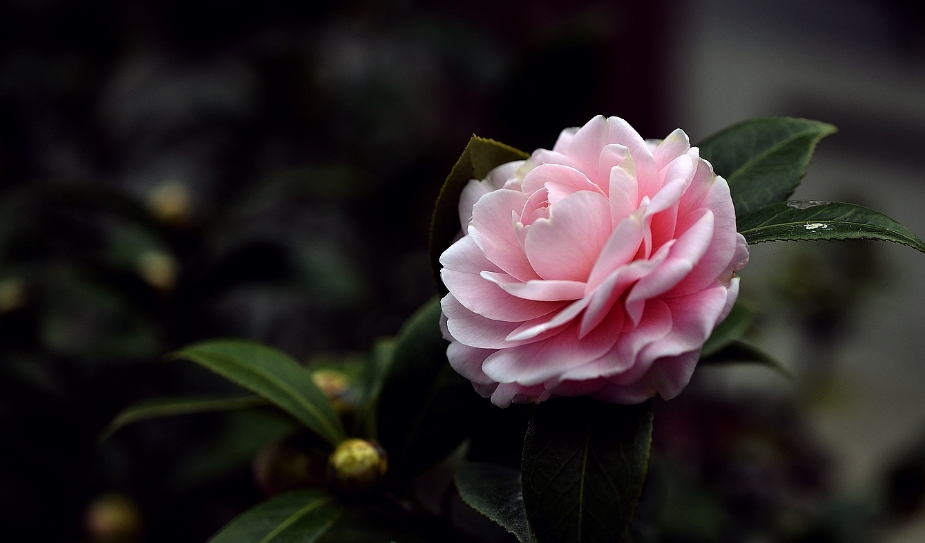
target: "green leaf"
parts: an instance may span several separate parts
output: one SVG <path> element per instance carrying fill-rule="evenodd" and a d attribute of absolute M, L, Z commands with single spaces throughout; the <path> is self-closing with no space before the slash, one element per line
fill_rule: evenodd
<path fill-rule="evenodd" d="M 446 357 L 447 341 L 443 339 L 439 326 L 441 312 L 439 300 L 434 299 L 411 316 L 395 341 L 377 407 L 377 425 L 379 441 L 390 455 L 390 466 L 394 472 L 412 474 L 425 470 L 454 450 L 467 435 L 467 429 L 486 403 L 474 392 L 470 383 L 451 368 Z"/>
<path fill-rule="evenodd" d="M 455 475 L 455 483 L 463 500 L 471 507 L 516 536 L 521 543 L 533 543 L 535 540 L 529 526 L 523 500 L 520 471 L 509 467 L 484 463 L 462 462 Z"/>
<path fill-rule="evenodd" d="M 737 228 L 749 244 L 772 241 L 869 239 L 896 242 L 925 252 L 925 243 L 907 228 L 883 214 L 861 206 L 846 203 L 806 201 L 790 201 L 770 205 L 748 214 L 737 220 Z"/>
<path fill-rule="evenodd" d="M 729 314 L 713 331 L 711 335 L 704 344 L 701 351 L 701 358 L 708 357 L 733 342 L 743 337 L 751 325 L 752 317 L 752 312 L 739 299 L 733 307 Z"/>
<path fill-rule="evenodd" d="M 119 413 L 109 425 L 101 432 L 100 441 L 104 441 L 119 429 L 133 423 L 154 418 L 195 413 L 246 409 L 266 405 L 267 401 L 258 396 L 218 397 L 200 397 L 171 397 L 142 401 L 129 406 Z"/>
<path fill-rule="evenodd" d="M 804 175 L 816 145 L 822 138 L 835 132 L 834 126 L 816 121 L 792 118 L 768 118 L 750 120 L 732 126 L 712 136 L 700 144 L 700 155 L 713 165 L 715 172 L 725 178 L 729 185 L 737 217 L 742 216 L 763 206 L 785 200 L 791 195 Z"/>
<path fill-rule="evenodd" d="M 224 480 L 236 473 L 252 470 L 255 458 L 262 449 L 272 442 L 282 440 L 300 431 L 301 427 L 295 419 L 276 409 L 263 408 L 228 412 L 218 421 L 214 430 L 206 434 L 205 441 L 195 446 L 184 443 L 188 450 L 169 477 L 163 482 L 166 487 L 179 491 Z"/>
<path fill-rule="evenodd" d="M 528 520 L 539 543 L 566 542 L 616 542 L 624 538 L 637 504 L 647 472 L 652 432 L 652 402 L 629 406 L 610 404 L 586 398 L 565 398 L 551 400 L 538 406 L 525 436 L 522 465 L 524 502 Z"/>
<path fill-rule="evenodd" d="M 702 356 L 699 365 L 717 365 L 735 363 L 755 363 L 764 365 L 776 371 L 789 380 L 794 378 L 790 369 L 777 359 L 755 346 L 743 340 L 735 340 L 706 356 Z"/>
<path fill-rule="evenodd" d="M 260 504 L 234 519 L 209 541 L 209 543 L 313 543 L 342 515 L 343 509 L 331 495 L 321 490 L 305 490 L 278 496 Z"/>
<path fill-rule="evenodd" d="M 461 230 L 458 207 L 460 193 L 468 182 L 473 179 L 481 180 L 485 178 L 490 170 L 504 163 L 528 158 L 529 154 L 494 140 L 472 136 L 462 154 L 453 167 L 438 196 L 433 213 L 430 231 L 429 251 L 432 269 L 436 282 L 443 295 L 446 291 L 439 276 L 440 265 L 439 258 L 443 251 L 450 245 Z"/>
<path fill-rule="evenodd" d="M 344 431 L 340 421 L 326 396 L 313 383 L 310 372 L 286 354 L 276 349 L 256 343 L 238 340 L 215 340 L 192 345 L 168 355 L 168 359 L 183 359 L 195 362 L 255 393 L 290 414 L 333 446 L 344 440 Z"/>

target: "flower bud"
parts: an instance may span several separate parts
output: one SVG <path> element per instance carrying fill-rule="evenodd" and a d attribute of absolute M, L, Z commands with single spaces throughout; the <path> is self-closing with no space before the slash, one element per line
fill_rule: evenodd
<path fill-rule="evenodd" d="M 177 262 L 170 254 L 155 250 L 143 252 L 138 258 L 136 265 L 138 273 L 145 282 L 156 288 L 164 290 L 170 290 L 176 285 L 178 272 L 177 269 Z"/>
<path fill-rule="evenodd" d="M 25 286 L 22 280 L 15 278 L 10 278 L 0 281 L 0 314 L 15 310 L 24 306 L 27 301 L 27 295 Z"/>
<path fill-rule="evenodd" d="M 175 181 L 168 181 L 156 187 L 150 194 L 147 203 L 151 213 L 158 219 L 164 222 L 176 224 L 185 222 L 189 217 L 191 210 L 191 198 L 188 188 L 182 183 Z"/>
<path fill-rule="evenodd" d="M 340 443 L 329 457 L 328 467 L 332 479 L 337 489 L 351 496 L 362 496 L 374 489 L 383 479 L 386 474 L 388 466 L 387 456 L 384 450 L 377 444 L 362 439 L 352 438 Z"/>
<path fill-rule="evenodd" d="M 135 541 L 141 531 L 142 525 L 141 514 L 134 502 L 126 496 L 119 494 L 108 494 L 96 498 L 87 508 L 84 519 L 90 541 L 102 543 L 125 543 Z"/>
<path fill-rule="evenodd" d="M 342 372 L 332 369 L 322 368 L 312 372 L 311 376 L 314 383 L 325 395 L 331 402 L 335 410 L 341 414 L 349 413 L 354 409 L 347 398 L 350 385 L 349 377 Z"/>

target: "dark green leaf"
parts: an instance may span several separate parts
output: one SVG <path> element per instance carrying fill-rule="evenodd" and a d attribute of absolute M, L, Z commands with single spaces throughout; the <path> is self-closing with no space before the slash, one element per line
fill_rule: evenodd
<path fill-rule="evenodd" d="M 757 363 L 770 367 L 784 376 L 789 379 L 793 378 L 792 372 L 782 363 L 762 350 L 747 342 L 740 340 L 735 340 L 707 356 L 703 356 L 699 362 L 700 365 L 717 365 L 733 363 Z"/>
<path fill-rule="evenodd" d="M 610 404 L 586 398 L 567 398 L 548 401 L 538 406 L 525 436 L 522 466 L 523 480 L 523 497 L 528 519 L 538 542 L 543 543 L 566 542 L 617 542 L 624 538 L 637 504 L 647 472 L 652 431 L 652 402 L 629 406 Z"/>
<path fill-rule="evenodd" d="M 470 506 L 517 537 L 521 543 L 531 543 L 535 541 L 527 520 L 521 485 L 521 475 L 519 471 L 509 467 L 483 463 L 462 462 L 455 475 L 455 483 L 463 500 Z"/>
<path fill-rule="evenodd" d="M 835 126 L 811 120 L 791 118 L 769 118 L 749 120 L 730 127 L 709 138 L 700 145 L 700 154 L 713 165 L 715 172 L 725 178 L 729 185 L 737 217 L 742 216 L 763 206 L 785 200 L 791 195 L 805 173 L 816 145 L 822 138 L 835 132 Z"/>
<path fill-rule="evenodd" d="M 484 404 L 472 389 L 471 384 L 451 369 L 446 356 L 447 342 L 442 337 L 439 326 L 441 312 L 439 302 L 435 299 L 420 309 L 408 320 L 395 342 L 377 408 L 378 438 L 389 454 L 391 467 L 397 472 L 409 474 L 420 472 L 439 461 L 457 447 L 466 435 L 466 428 L 476 416 L 480 404 Z"/>
<path fill-rule="evenodd" d="M 306 490 L 278 496 L 260 504 L 234 519 L 209 541 L 209 543 L 313 543 L 341 516 L 343 509 L 331 495 L 322 490 Z"/>
<path fill-rule="evenodd" d="M 273 404 L 287 412 L 334 446 L 344 439 L 344 431 L 340 421 L 329 401 L 313 382 L 309 371 L 283 352 L 257 343 L 237 340 L 215 340 L 192 345 L 171 354 L 167 358 L 191 360 L 254 392 Z"/>
<path fill-rule="evenodd" d="M 726 319 L 717 326 L 705 343 L 701 351 L 701 358 L 708 357 L 734 341 L 740 339 L 751 326 L 752 313 L 740 300 L 733 307 Z"/>
<path fill-rule="evenodd" d="M 429 518 L 398 515 L 393 511 L 379 507 L 361 506 L 354 506 L 344 512 L 343 516 L 319 539 L 319 543 L 455 543 L 458 539 L 453 537 L 452 528 L 446 523 L 431 522 Z M 438 526 L 437 530 L 431 529 Z"/>
<path fill-rule="evenodd" d="M 203 397 L 169 397 L 139 402 L 124 409 L 115 418 L 101 433 L 100 441 L 106 439 L 122 427 L 139 421 L 161 417 L 206 412 L 237 410 L 266 405 L 267 401 L 258 396 L 218 397 Z"/>
<path fill-rule="evenodd" d="M 439 258 L 443 251 L 449 246 L 460 231 L 458 204 L 461 191 L 471 179 L 484 179 L 490 170 L 504 163 L 528 158 L 529 154 L 493 140 L 472 136 L 461 156 L 453 167 L 440 192 L 435 205 L 431 223 L 429 248 L 431 264 L 436 283 L 443 294 L 446 293 L 439 275 L 440 266 Z"/>
<path fill-rule="evenodd" d="M 861 206 L 846 203 L 805 201 L 789 201 L 766 206 L 737 220 L 737 228 L 749 244 L 771 241 L 869 239 L 896 242 L 925 252 L 925 243 L 907 228 L 883 214 Z"/>

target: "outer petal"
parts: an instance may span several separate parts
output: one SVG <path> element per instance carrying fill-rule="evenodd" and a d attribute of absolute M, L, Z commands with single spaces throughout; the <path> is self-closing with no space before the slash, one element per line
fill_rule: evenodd
<path fill-rule="evenodd" d="M 561 375 L 564 371 L 596 359 L 611 349 L 616 339 L 616 331 L 606 326 L 601 326 L 582 340 L 578 339 L 578 323 L 574 322 L 561 332 L 545 340 L 499 351 L 488 357 L 483 364 L 483 369 L 488 376 L 499 382 L 516 382 L 526 386 L 533 386 Z"/>

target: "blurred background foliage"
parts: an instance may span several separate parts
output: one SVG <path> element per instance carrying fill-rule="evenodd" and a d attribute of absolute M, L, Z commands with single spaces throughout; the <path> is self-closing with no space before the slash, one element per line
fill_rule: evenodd
<path fill-rule="evenodd" d="M 188 364 L 158 362 L 163 354 L 197 340 L 238 336 L 273 344 L 305 362 L 349 372 L 379 337 L 395 334 L 407 316 L 435 293 L 425 252 L 431 207 L 444 177 L 473 132 L 527 150 L 551 145 L 561 128 L 582 124 L 597 113 L 623 116 L 643 135 L 666 134 L 675 127 L 667 86 L 679 1 L 581 1 L 447 2 L 415 0 L 278 2 L 8 0 L 0 4 L 0 540 L 66 542 L 92 541 L 201 542 L 272 489 L 260 467 L 293 429 L 289 423 L 261 410 L 147 421 L 98 444 L 99 433 L 122 407 L 140 399 L 185 393 L 228 392 L 230 384 Z M 632 536 L 639 541 L 868 541 L 877 527 L 915 514 L 925 494 L 925 453 L 913 452 L 885 472 L 884 487 L 856 501 L 833 494 L 831 457 L 802 420 L 793 401 L 775 396 L 745 403 L 697 382 L 680 401 L 659 406 L 654 470 Z M 876 253 L 869 245 L 849 245 L 831 258 L 857 259 L 836 273 L 812 251 L 793 256 L 793 268 L 765 293 L 778 313 L 798 316 L 819 354 L 850 331 L 857 294 L 877 284 Z M 903 48 L 916 48 L 922 29 L 901 16 Z M 505 538 L 464 513 L 461 521 L 485 541 Z M 901 15 L 914 4 L 890 3 Z"/>

